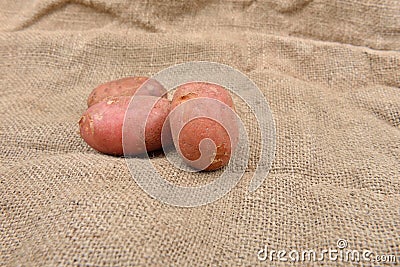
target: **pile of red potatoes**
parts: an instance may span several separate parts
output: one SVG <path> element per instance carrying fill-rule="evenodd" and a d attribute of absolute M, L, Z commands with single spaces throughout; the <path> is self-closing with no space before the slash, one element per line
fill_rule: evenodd
<path fill-rule="evenodd" d="M 102 84 L 95 88 L 88 97 L 87 104 L 88 108 L 81 117 L 79 121 L 80 135 L 89 146 L 102 153 L 117 156 L 127 155 L 132 156 L 162 149 L 163 146 L 173 144 L 184 161 L 190 166 L 196 169 L 209 171 L 219 169 L 227 164 L 238 141 L 238 129 L 235 116 L 230 115 L 234 109 L 234 103 L 228 91 L 223 86 L 205 82 L 190 82 L 177 87 L 170 102 L 167 97 L 167 90 L 158 82 L 147 77 L 129 77 Z M 189 100 L 205 98 L 220 101 L 221 105 L 208 105 L 203 102 Z M 200 117 L 202 113 L 206 115 L 211 113 L 219 115 L 229 126 L 227 131 L 226 125 L 208 116 Z M 201 144 L 205 139 L 212 141 L 213 145 Z M 187 122 L 183 120 L 191 116 L 196 116 Z M 125 118 L 125 114 L 129 114 L 129 119 Z M 133 103 L 129 104 L 133 98 Z"/>

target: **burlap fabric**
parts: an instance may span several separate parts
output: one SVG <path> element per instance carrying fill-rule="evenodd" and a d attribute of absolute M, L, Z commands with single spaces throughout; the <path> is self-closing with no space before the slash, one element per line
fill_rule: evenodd
<path fill-rule="evenodd" d="M 282 0 L 276 1 L 151 1 L 59 0 L 28 1 L 2 0 L 0 4 L 0 117 L 1 121 L 0 234 L 0 266 L 53 266 L 58 265 L 91 266 L 218 266 L 287 265 L 283 262 L 260 262 L 256 253 L 262 248 L 291 250 L 336 248 L 337 239 L 346 239 L 350 249 L 369 249 L 377 254 L 400 254 L 400 4 L 397 0 L 345 1 Z M 252 114 L 239 104 L 239 112 L 250 132 L 251 158 L 245 175 L 231 192 L 216 202 L 196 208 L 179 208 L 160 203 L 143 192 L 133 180 L 123 159 L 100 154 L 88 147 L 79 136 L 77 122 L 85 109 L 87 95 L 99 83 L 129 75 L 151 75 L 173 64 L 200 60 L 226 63 L 248 75 L 264 93 L 274 115 L 277 133 L 276 156 L 268 178 L 256 192 L 248 193 L 247 188 L 256 165 L 259 134 Z M 162 155 L 158 154 L 151 160 L 169 180 L 181 185 L 195 185 L 212 181 L 212 174 L 193 174 L 177 171 L 169 166 Z M 325 265 L 349 265 L 345 262 L 324 260 Z"/>

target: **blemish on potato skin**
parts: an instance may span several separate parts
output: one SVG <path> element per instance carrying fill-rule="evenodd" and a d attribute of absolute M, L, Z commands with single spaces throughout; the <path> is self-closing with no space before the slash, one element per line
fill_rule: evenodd
<path fill-rule="evenodd" d="M 87 115 L 89 120 L 89 127 L 92 135 L 94 135 L 94 129 L 95 131 L 94 127 L 94 123 L 93 120 L 90 115 Z"/>
<path fill-rule="evenodd" d="M 85 121 L 86 117 L 85 116 L 81 116 L 81 117 L 78 123 L 79 123 L 79 125 L 83 124 Z"/>
<path fill-rule="evenodd" d="M 195 93 L 188 93 L 188 94 L 181 96 L 180 99 L 184 101 L 195 98 L 199 95 Z"/>
<path fill-rule="evenodd" d="M 94 117 L 95 120 L 100 121 L 103 119 L 103 115 L 99 114 L 95 114 Z"/>
<path fill-rule="evenodd" d="M 222 163 L 224 161 L 222 159 L 216 158 L 212 161 L 211 165 L 218 163 Z"/>

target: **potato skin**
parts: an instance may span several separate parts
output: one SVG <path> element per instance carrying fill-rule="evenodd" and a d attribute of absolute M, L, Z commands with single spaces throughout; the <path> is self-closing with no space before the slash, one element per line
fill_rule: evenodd
<path fill-rule="evenodd" d="M 224 166 L 228 163 L 232 153 L 238 142 L 238 134 L 239 132 L 237 124 L 236 117 L 226 118 L 230 121 L 231 131 L 231 138 L 225 128 L 218 121 L 208 118 L 196 118 L 188 122 L 182 127 L 182 118 L 187 117 L 192 117 L 193 110 L 206 114 L 206 110 L 212 108 L 207 105 L 199 105 L 194 101 L 186 102 L 186 106 L 180 115 L 172 113 L 170 119 L 171 130 L 175 147 L 179 147 L 178 151 L 188 165 L 196 169 L 203 169 L 206 171 L 216 170 Z M 234 110 L 234 103 L 228 91 L 221 86 L 214 84 L 202 82 L 188 83 L 178 87 L 174 94 L 171 106 L 171 110 L 177 107 L 179 111 L 179 106 L 189 100 L 201 97 L 205 97 L 221 101 Z M 216 150 L 213 158 L 208 156 L 202 157 L 199 148 L 201 141 L 206 138 L 210 139 L 215 143 Z M 220 114 L 227 114 L 225 108 L 218 108 L 211 111 Z M 208 150 L 213 151 L 214 147 L 205 146 Z M 182 128 L 179 133 L 177 129 Z M 230 115 L 222 115 L 226 117 Z"/>
<path fill-rule="evenodd" d="M 146 82 L 150 78 L 146 77 L 137 76 L 135 77 L 128 77 L 104 83 L 96 87 L 91 93 L 88 98 L 87 103 L 88 107 L 91 107 L 93 105 L 106 100 L 112 97 L 123 96 L 132 96 L 136 93 L 139 95 L 145 95 L 161 97 L 162 96 L 166 97 L 167 92 L 165 88 L 155 80 L 151 79 L 146 85 L 138 91 L 141 85 Z"/>
<path fill-rule="evenodd" d="M 125 127 L 128 134 L 123 138 L 127 138 L 125 155 L 136 155 L 141 154 L 147 151 L 153 151 L 161 148 L 161 130 L 170 110 L 170 104 L 167 99 L 150 96 L 135 96 L 134 99 L 138 105 L 128 107 L 132 97 L 123 96 L 121 97 L 113 97 L 105 101 L 100 102 L 88 108 L 79 121 L 80 130 L 80 134 L 87 144 L 96 150 L 103 153 L 118 156 L 124 155 L 124 150 L 122 142 L 123 126 L 125 114 L 128 108 L 133 109 L 129 114 L 131 120 Z M 150 113 L 145 128 L 145 148 L 139 134 L 140 130 L 140 124 L 135 124 L 135 122 L 145 122 L 147 117 L 147 111 L 142 107 L 155 104 Z M 166 140 L 172 139 L 167 134 Z M 169 129 L 165 132 L 170 135 Z"/>

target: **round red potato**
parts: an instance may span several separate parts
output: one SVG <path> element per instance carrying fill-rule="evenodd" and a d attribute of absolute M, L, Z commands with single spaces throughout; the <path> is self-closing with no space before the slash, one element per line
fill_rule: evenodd
<path fill-rule="evenodd" d="M 170 111 L 170 104 L 167 99 L 150 96 L 134 96 L 133 102 L 130 106 L 131 97 L 125 96 L 121 97 L 113 97 L 91 106 L 87 110 L 82 116 L 79 122 L 81 136 L 89 146 L 102 153 L 119 156 L 124 155 L 136 155 L 151 151 L 157 150 L 162 147 L 161 142 L 162 127 Z M 169 128 L 166 128 L 164 140 L 171 140 Z M 127 117 L 124 124 L 125 113 Z M 123 131 L 124 133 L 124 146 L 123 143 Z M 127 111 L 129 106 L 129 113 Z"/>
<path fill-rule="evenodd" d="M 96 87 L 91 93 L 88 98 L 87 103 L 88 107 L 108 99 L 112 97 L 121 96 L 133 96 L 136 92 L 138 96 L 139 95 L 144 95 L 162 97 L 166 97 L 167 92 L 163 86 L 155 80 L 147 77 L 128 77 L 104 83 Z M 141 88 L 140 87 L 146 82 L 146 84 Z"/>
<path fill-rule="evenodd" d="M 238 137 L 239 133 L 236 114 L 234 112 L 234 103 L 228 91 L 221 86 L 214 84 L 202 82 L 193 82 L 179 86 L 174 94 L 171 106 L 170 126 L 174 144 L 179 153 L 187 164 L 196 169 L 210 171 L 218 169 L 224 166 L 228 163 L 234 148 L 238 142 Z"/>

